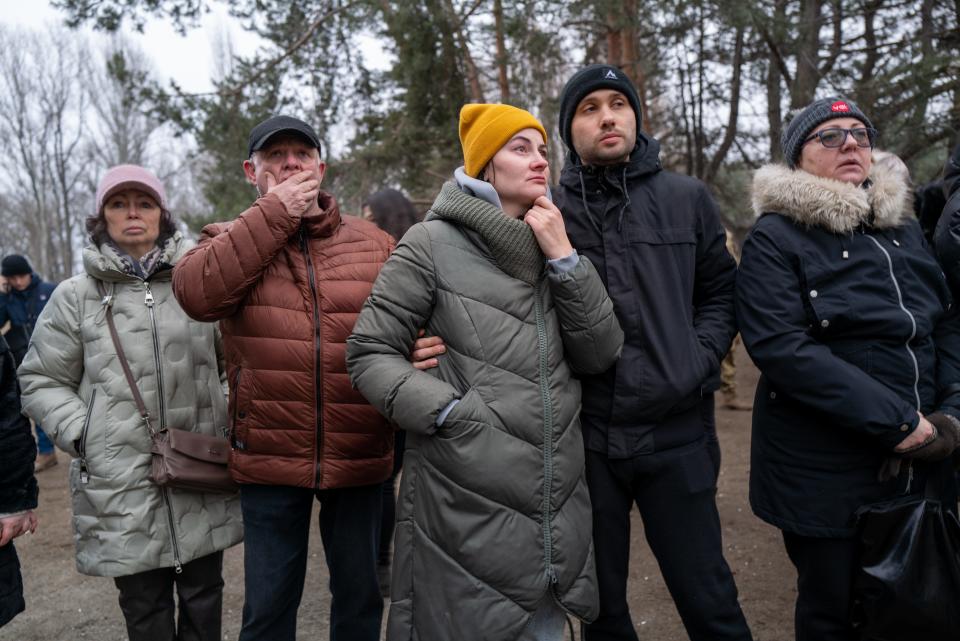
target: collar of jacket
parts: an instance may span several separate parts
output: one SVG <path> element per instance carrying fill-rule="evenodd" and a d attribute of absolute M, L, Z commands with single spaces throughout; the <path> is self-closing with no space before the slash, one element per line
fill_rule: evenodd
<path fill-rule="evenodd" d="M 142 279 L 125 271 L 122 258 L 107 242 L 99 246 L 92 244 L 86 246 L 83 251 L 83 263 L 86 273 L 100 280 L 107 282 L 138 281 Z M 185 254 L 192 244 L 186 241 L 178 230 L 164 242 L 157 264 L 158 266 L 151 278 L 170 278 L 173 265 Z"/>
<path fill-rule="evenodd" d="M 790 169 L 784 165 L 770 163 L 755 172 L 752 188 L 752 205 L 756 215 L 773 212 L 783 215 L 806 227 L 821 227 L 833 233 L 847 234 L 863 225 L 878 229 L 899 227 L 912 217 L 912 195 L 905 178 L 897 172 L 875 164 L 863 186 L 817 176 L 799 169 Z"/>
<path fill-rule="evenodd" d="M 302 216 L 300 226 L 306 232 L 307 236 L 313 238 L 328 237 L 332 235 L 341 224 L 341 216 L 338 204 L 334 196 L 327 192 L 321 190 L 318 196 L 319 213 Z"/>
<path fill-rule="evenodd" d="M 425 220 L 444 219 L 471 229 L 479 234 L 499 267 L 510 276 L 532 285 L 536 284 L 540 279 L 545 267 L 545 258 L 530 227 L 522 221 L 506 216 L 502 210 L 486 201 L 463 192 L 454 180 L 443 185 Z"/>

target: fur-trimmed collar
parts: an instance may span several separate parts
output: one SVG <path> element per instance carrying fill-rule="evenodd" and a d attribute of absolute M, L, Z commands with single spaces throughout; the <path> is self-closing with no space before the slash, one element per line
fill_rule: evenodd
<path fill-rule="evenodd" d="M 910 190 L 906 180 L 895 171 L 874 164 L 869 176 L 870 184 L 866 189 L 849 183 L 816 176 L 802 170 L 792 170 L 783 165 L 770 164 L 760 168 L 754 175 L 752 190 L 752 204 L 756 216 L 769 212 L 782 214 L 807 227 L 820 227 L 835 233 L 848 234 L 863 224 L 875 228 L 891 228 L 900 226 L 913 216 Z"/>

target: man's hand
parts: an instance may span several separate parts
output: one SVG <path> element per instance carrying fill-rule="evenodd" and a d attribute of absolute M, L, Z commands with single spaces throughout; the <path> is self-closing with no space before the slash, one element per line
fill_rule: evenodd
<path fill-rule="evenodd" d="M 303 171 L 289 177 L 282 182 L 278 183 L 275 176 L 269 172 L 265 172 L 267 192 L 275 194 L 282 202 L 289 216 L 298 218 L 308 211 L 311 206 L 316 206 L 320 188 L 320 181 L 316 179 L 312 171 Z"/>
<path fill-rule="evenodd" d="M 418 333 L 418 338 L 415 342 L 411 354 L 410 359 L 413 367 L 419 370 L 425 370 L 439 366 L 438 356 L 446 352 L 445 347 L 442 337 L 436 336 L 424 337 L 425 330 L 421 329 Z"/>
<path fill-rule="evenodd" d="M 562 216 L 558 208 L 545 196 L 541 196 L 535 201 L 534 205 L 525 215 L 523 221 L 532 228 L 538 243 L 547 259 L 555 259 L 567 257 L 572 254 L 574 250 L 566 233 Z"/>
<path fill-rule="evenodd" d="M 17 537 L 29 531 L 32 535 L 36 530 L 38 523 L 35 513 L 31 510 L 24 513 L 0 519 L 0 547 L 4 546 Z"/>

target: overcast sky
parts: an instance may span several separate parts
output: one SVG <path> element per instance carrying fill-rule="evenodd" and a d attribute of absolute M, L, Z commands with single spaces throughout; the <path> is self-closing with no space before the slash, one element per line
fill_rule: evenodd
<path fill-rule="evenodd" d="M 214 70 L 213 61 L 214 42 L 226 29 L 229 33 L 236 53 L 246 55 L 254 52 L 259 42 L 257 37 L 243 30 L 236 21 L 228 15 L 224 6 L 217 3 L 209 15 L 204 18 L 201 27 L 188 32 L 186 37 L 180 36 L 170 25 L 154 19 L 148 23 L 143 34 L 139 34 L 128 28 L 124 29 L 153 62 L 160 76 L 174 80 L 187 92 L 203 92 L 213 89 L 210 80 Z M 10 26 L 18 26 L 41 29 L 47 24 L 63 24 L 63 15 L 51 7 L 47 0 L 33 0 L 27 3 L 20 0 L 0 0 L 0 23 Z M 103 34 L 93 34 L 95 39 Z"/>

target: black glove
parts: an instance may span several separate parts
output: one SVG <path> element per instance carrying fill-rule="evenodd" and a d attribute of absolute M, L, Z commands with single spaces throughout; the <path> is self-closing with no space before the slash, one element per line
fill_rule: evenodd
<path fill-rule="evenodd" d="M 960 444 L 960 421 L 951 416 L 940 413 L 934 413 L 925 417 L 935 427 L 933 436 L 921 444 L 899 453 L 901 457 L 931 462 L 944 460 L 952 456 Z"/>

